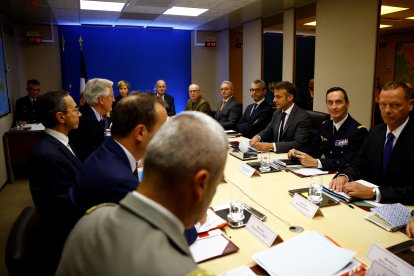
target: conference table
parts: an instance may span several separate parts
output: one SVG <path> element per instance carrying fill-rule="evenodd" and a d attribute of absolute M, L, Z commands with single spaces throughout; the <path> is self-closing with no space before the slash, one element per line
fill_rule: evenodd
<path fill-rule="evenodd" d="M 248 177 L 240 171 L 241 164 L 250 161 L 242 161 L 229 154 L 225 168 L 225 181 L 217 186 L 217 191 L 212 201 L 211 206 L 226 204 L 234 200 L 241 200 L 266 215 L 267 219 L 263 222 L 274 231 L 285 241 L 302 234 L 289 231 L 289 225 L 304 227 L 304 231 L 315 231 L 327 236 L 343 247 L 357 252 L 355 257 L 369 266 L 370 262 L 366 256 L 370 247 L 375 243 L 385 248 L 409 239 L 405 234 L 399 231 L 395 232 L 389 232 L 363 218 L 369 212 L 354 205 L 354 209 L 343 203 L 336 205 L 320 208 L 324 216 L 315 216 L 312 220 L 290 205 L 293 197 L 289 195 L 288 190 L 308 187 L 310 183 L 310 177 L 302 178 L 288 171 L 284 171 L 261 174 L 257 176 Z M 233 229 L 226 225 L 225 230 L 230 238 L 239 248 L 238 252 L 198 264 L 200 267 L 217 274 L 231 270 L 242 265 L 251 267 L 256 265 L 251 256 L 268 248 L 244 228 Z M 287 154 L 281 154 L 271 153 L 271 160 L 287 158 Z M 328 174 L 321 177 L 325 183 L 329 183 L 334 174 Z M 414 206 L 406 206 L 411 210 Z"/>

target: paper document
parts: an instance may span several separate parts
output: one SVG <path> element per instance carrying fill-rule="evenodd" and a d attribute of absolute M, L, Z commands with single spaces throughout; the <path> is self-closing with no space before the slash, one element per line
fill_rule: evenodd
<path fill-rule="evenodd" d="M 344 268 L 347 264 L 353 260 L 355 252 L 338 247 L 325 237 L 315 231 L 307 232 L 275 246 L 263 252 L 253 255 L 253 259 L 264 269 L 271 275 L 276 275 L 280 276 L 313 275 L 324 276 L 332 275 Z"/>
<path fill-rule="evenodd" d="M 209 209 L 207 211 L 207 217 L 205 222 L 204 223 L 204 224 L 197 228 L 197 232 L 200 233 L 206 232 L 211 230 L 214 229 L 221 228 L 227 225 L 227 221 L 218 216 L 213 210 Z"/>
<path fill-rule="evenodd" d="M 205 238 L 198 239 L 190 246 L 190 250 L 192 254 L 193 258 L 196 263 L 205 260 L 218 256 L 222 255 L 225 249 L 229 242 L 223 235 L 212 235 L 214 236 L 209 236 Z"/>
<path fill-rule="evenodd" d="M 31 128 L 29 129 L 33 131 L 38 130 L 45 130 L 45 126 L 44 128 L 43 124 L 39 123 L 40 124 L 28 124 L 24 126 L 29 127 Z"/>
<path fill-rule="evenodd" d="M 294 170 L 295 173 L 306 176 L 320 175 L 327 174 L 330 172 L 328 171 L 323 171 L 319 169 L 315 168 L 302 168 L 300 169 Z"/>

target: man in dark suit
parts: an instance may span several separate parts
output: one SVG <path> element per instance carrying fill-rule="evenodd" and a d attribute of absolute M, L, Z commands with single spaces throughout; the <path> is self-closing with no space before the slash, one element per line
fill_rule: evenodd
<path fill-rule="evenodd" d="M 201 95 L 201 91 L 199 85 L 197 84 L 191 84 L 189 87 L 189 99 L 187 102 L 186 106 L 185 111 L 191 111 L 191 110 L 195 111 L 199 111 L 205 113 L 209 115 L 211 112 L 211 110 L 209 102 Z"/>
<path fill-rule="evenodd" d="M 45 274 L 54 274 L 64 242 L 70 230 L 76 221 L 76 215 L 69 195 L 69 191 L 75 184 L 77 171 L 81 165 L 80 161 L 75 155 L 69 145 L 68 132 L 78 127 L 80 114 L 76 104 L 67 91 L 51 91 L 41 96 L 38 103 L 40 107 L 39 117 L 40 121 L 45 127 L 45 132 L 34 147 L 30 160 L 30 168 L 29 181 L 31 194 L 35 205 L 40 217 L 42 231 L 47 240 L 48 267 L 49 271 Z"/>
<path fill-rule="evenodd" d="M 294 84 L 284 81 L 276 84 L 274 88 L 274 101 L 277 109 L 274 113 L 271 121 L 265 129 L 253 137 L 250 142 L 258 151 L 274 151 L 278 153 L 285 153 L 294 148 L 301 149 L 308 140 L 311 129 L 310 117 L 306 111 L 294 104 L 294 100 L 297 88 Z"/>
<path fill-rule="evenodd" d="M 38 112 L 39 114 L 39 108 L 37 102 L 38 97 L 40 92 L 40 81 L 33 79 L 27 81 L 27 85 L 26 89 L 28 93 L 28 95 L 21 98 L 16 101 L 15 123 L 18 125 L 23 125 L 29 123 L 39 123 Z"/>
<path fill-rule="evenodd" d="M 67 240 L 58 270 L 57 275 L 208 275 L 205 271 L 198 271 L 190 251 L 183 236 L 184 229 L 191 227 L 204 216 L 218 185 L 223 178 L 223 171 L 227 156 L 228 140 L 222 128 L 214 119 L 200 112 L 184 112 L 165 123 L 151 142 L 145 155 L 145 172 L 141 183 L 135 191 L 130 193 L 120 202 L 119 206 L 101 206 L 92 210 L 79 221 Z"/>
<path fill-rule="evenodd" d="M 318 137 L 315 138 L 307 153 L 294 149 L 289 150 L 289 158 L 298 158 L 302 165 L 309 167 L 316 167 L 325 170 L 339 170 L 344 168 L 351 162 L 358 152 L 368 132 L 367 129 L 350 116 L 348 112 L 349 104 L 349 100 L 346 92 L 343 88 L 337 87 L 331 87 L 326 93 L 326 103 L 328 111 L 332 119 L 323 122 L 318 132 Z M 320 158 L 323 154 L 324 158 Z"/>
<path fill-rule="evenodd" d="M 368 134 L 357 156 L 351 164 L 339 173 L 337 177 L 332 180 L 330 184 L 332 190 L 345 192 L 350 196 L 365 199 L 372 199 L 378 202 L 391 203 L 398 202 L 411 205 L 414 204 L 414 175 L 412 172 L 414 165 L 414 124 L 413 120 L 409 119 L 409 113 L 413 108 L 413 102 L 410 91 L 404 83 L 390 82 L 385 85 L 382 89 L 379 96 L 379 103 L 381 114 L 384 124 L 374 126 Z M 378 187 L 368 187 L 354 181 L 362 179 L 377 185 Z"/>
<path fill-rule="evenodd" d="M 112 109 L 112 105 L 114 101 L 113 88 L 112 89 L 113 82 L 105 79 L 97 79 L 92 79 L 87 82 L 84 93 L 85 104 L 80 109 L 82 116 L 79 123 L 79 129 L 70 132 L 70 138 L 74 148 L 77 153 L 79 158 L 82 162 L 104 142 L 105 129 L 109 127 L 107 115 Z"/>
<path fill-rule="evenodd" d="M 169 117 L 176 115 L 175 105 L 174 101 L 174 97 L 172 95 L 166 94 L 167 86 L 165 81 L 163 80 L 158 80 L 155 85 L 156 95 L 164 100 L 167 105 L 166 110 L 167 108 L 167 113 Z"/>
<path fill-rule="evenodd" d="M 215 119 L 222 125 L 225 130 L 236 130 L 237 124 L 242 115 L 242 105 L 238 103 L 234 96 L 234 90 L 233 83 L 229 81 L 223 81 L 221 85 L 221 93 L 223 97 L 222 101 L 219 104 L 215 115 Z"/>
<path fill-rule="evenodd" d="M 274 109 L 267 102 L 265 98 L 266 88 L 266 83 L 262 80 L 254 80 L 251 84 L 250 90 L 250 94 L 254 102 L 253 104 L 248 105 L 243 115 L 237 124 L 237 130 L 241 133 L 243 137 L 252 138 L 256 134 L 266 128 L 272 117 Z"/>

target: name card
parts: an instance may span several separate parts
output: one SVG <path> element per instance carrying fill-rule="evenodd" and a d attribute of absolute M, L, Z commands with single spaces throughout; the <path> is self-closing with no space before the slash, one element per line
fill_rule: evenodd
<path fill-rule="evenodd" d="M 278 234 L 273 231 L 261 221 L 253 215 L 252 215 L 246 225 L 246 230 L 247 230 L 254 236 L 268 247 L 270 247 L 278 236 Z"/>
<path fill-rule="evenodd" d="M 376 261 L 374 261 L 371 265 L 366 275 L 369 276 L 385 275 L 388 276 L 400 276 L 384 266 L 380 263 Z"/>
<path fill-rule="evenodd" d="M 319 214 L 323 216 L 322 212 L 319 210 L 319 206 L 313 203 L 300 195 L 296 193 L 295 193 L 291 202 L 291 205 L 307 217 L 311 219 L 316 215 L 314 214 Z"/>
<path fill-rule="evenodd" d="M 249 177 L 251 177 L 255 174 L 259 175 L 259 174 L 254 168 L 250 166 L 246 163 L 242 163 L 239 168 L 241 172 L 245 175 Z"/>
<path fill-rule="evenodd" d="M 373 244 L 369 250 L 367 254 L 367 258 L 372 261 L 375 261 L 379 263 L 383 266 L 390 270 L 394 273 L 398 275 L 414 275 L 414 267 L 409 264 L 391 252 L 387 250 L 376 244 Z M 376 274 L 381 276 L 382 274 Z"/>

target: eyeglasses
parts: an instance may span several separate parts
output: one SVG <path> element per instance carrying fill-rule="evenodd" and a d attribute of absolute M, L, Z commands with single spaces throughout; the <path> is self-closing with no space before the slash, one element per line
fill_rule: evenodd
<path fill-rule="evenodd" d="M 197 93 L 201 90 L 189 90 L 189 93 Z"/>
<path fill-rule="evenodd" d="M 79 113 L 79 109 L 77 106 L 76 108 L 68 109 L 62 112 L 64 112 L 75 111 L 78 115 Z"/>
<path fill-rule="evenodd" d="M 263 88 L 250 88 L 249 91 L 252 92 L 258 92 L 263 90 Z"/>
<path fill-rule="evenodd" d="M 222 89 L 221 87 L 221 91 L 228 91 L 231 89 L 227 87 L 223 87 Z"/>

